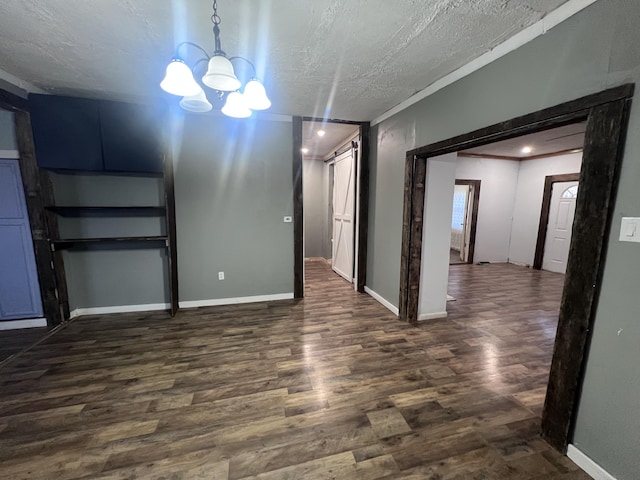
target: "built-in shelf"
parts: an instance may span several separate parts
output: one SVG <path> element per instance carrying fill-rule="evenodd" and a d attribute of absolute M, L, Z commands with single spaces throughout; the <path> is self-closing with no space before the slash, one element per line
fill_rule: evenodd
<path fill-rule="evenodd" d="M 52 241 L 53 250 L 60 250 L 78 247 L 112 243 L 116 244 L 135 243 L 158 243 L 164 246 L 168 238 L 167 236 L 141 236 L 137 237 L 114 237 L 92 238 L 64 239 L 56 240 Z"/>
<path fill-rule="evenodd" d="M 68 217 L 144 217 L 163 216 L 167 213 L 165 207 L 155 206 L 48 206 L 46 209 L 61 216 Z"/>

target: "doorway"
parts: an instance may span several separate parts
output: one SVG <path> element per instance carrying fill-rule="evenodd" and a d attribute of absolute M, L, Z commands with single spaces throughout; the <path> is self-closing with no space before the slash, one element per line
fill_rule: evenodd
<path fill-rule="evenodd" d="M 572 225 L 574 219 L 580 173 L 573 173 L 562 175 L 550 175 L 545 177 L 542 205 L 533 268 L 565 273 L 567 264 L 572 232 L 566 225 Z"/>
<path fill-rule="evenodd" d="M 564 453 L 571 437 L 573 417 L 577 404 L 596 304 L 599 293 L 599 282 L 604 266 L 604 253 L 611 223 L 612 209 L 628 123 L 630 105 L 634 89 L 633 84 L 623 86 L 585 97 L 407 152 L 405 166 L 405 201 L 404 208 L 399 310 L 401 319 L 413 322 L 417 321 L 423 228 L 424 198 L 428 159 L 461 150 L 581 121 L 587 120 L 581 174 L 581 184 L 576 201 L 575 220 L 569 253 L 553 357 L 542 418 L 542 435 L 553 447 Z"/>
<path fill-rule="evenodd" d="M 301 299 L 304 295 L 305 274 L 304 266 L 310 262 L 323 262 L 330 265 L 334 273 L 350 283 L 359 291 L 364 291 L 366 272 L 366 241 L 368 213 L 368 153 L 369 123 L 296 117 L 294 123 L 294 296 Z"/>
<path fill-rule="evenodd" d="M 449 265 L 472 264 L 474 260 L 474 256 L 479 206 L 481 180 L 456 179 L 455 182 L 453 202 L 453 210 L 451 224 L 451 239 L 449 260 Z"/>

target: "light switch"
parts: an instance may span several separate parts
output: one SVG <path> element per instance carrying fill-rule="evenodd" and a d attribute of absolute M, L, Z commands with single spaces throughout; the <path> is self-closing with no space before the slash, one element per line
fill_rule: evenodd
<path fill-rule="evenodd" d="M 619 240 L 625 242 L 636 242 L 640 243 L 640 218 L 636 217 L 623 217 L 621 223 L 621 227 Z"/>
<path fill-rule="evenodd" d="M 292 217 L 290 216 L 284 216 L 283 221 L 285 223 L 292 223 Z"/>

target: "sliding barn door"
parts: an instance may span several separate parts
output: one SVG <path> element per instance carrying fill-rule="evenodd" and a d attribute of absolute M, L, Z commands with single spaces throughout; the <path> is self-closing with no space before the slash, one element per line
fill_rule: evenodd
<path fill-rule="evenodd" d="M 334 163 L 333 212 L 332 266 L 334 271 L 350 282 L 353 281 L 354 247 L 355 177 L 353 150 L 349 151 L 337 157 Z"/>

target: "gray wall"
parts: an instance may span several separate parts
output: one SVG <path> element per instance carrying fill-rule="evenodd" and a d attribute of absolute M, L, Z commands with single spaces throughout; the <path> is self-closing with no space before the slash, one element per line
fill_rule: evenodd
<path fill-rule="evenodd" d="M 369 287 L 397 306 L 402 220 L 404 159 L 407 149 L 428 144 L 627 82 L 637 82 L 640 77 L 640 9 L 636 0 L 601 0 L 537 39 L 378 125 L 373 128 L 370 228 L 367 283 Z M 621 216 L 640 216 L 640 191 L 636 183 L 640 177 L 640 104 L 636 101 L 633 107 L 602 287 L 574 439 L 576 446 L 620 480 L 636 479 L 640 468 L 640 377 L 637 372 L 640 364 L 640 312 L 636 298 L 640 276 L 640 248 L 638 244 L 621 243 L 617 240 Z"/>
<path fill-rule="evenodd" d="M 303 189 L 305 241 L 305 258 L 320 257 L 327 259 L 331 258 L 331 249 L 329 227 L 329 171 L 330 167 L 321 160 L 305 159 L 303 163 Z"/>
<path fill-rule="evenodd" d="M 160 304 L 169 302 L 169 291 L 167 279 L 167 257 L 165 248 L 146 248 L 118 247 L 102 246 L 99 250 L 65 250 L 63 254 L 71 309 L 114 306 Z M 164 204 L 162 179 L 154 178 L 96 175 L 67 175 L 51 173 L 56 204 L 66 206 L 151 206 Z M 162 235 L 166 233 L 163 219 L 159 217 L 87 217 L 77 218 L 59 217 L 60 238 Z"/>
<path fill-rule="evenodd" d="M 292 124 L 288 122 L 251 119 L 237 120 L 210 115 L 185 115 L 182 120 L 177 116 L 175 128 L 175 165 L 178 259 L 181 302 L 288 293 L 293 292 L 293 223 L 283 223 L 283 217 L 293 215 L 292 164 Z M 225 281 L 218 280 L 218 271 L 225 271 Z"/>
<path fill-rule="evenodd" d="M 0 109 L 0 150 L 17 150 L 17 144 L 15 135 L 14 114 L 9 111 Z"/>

